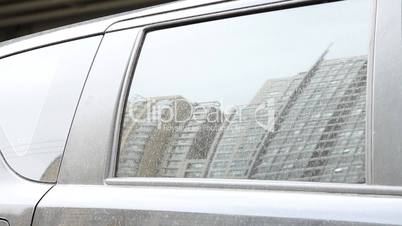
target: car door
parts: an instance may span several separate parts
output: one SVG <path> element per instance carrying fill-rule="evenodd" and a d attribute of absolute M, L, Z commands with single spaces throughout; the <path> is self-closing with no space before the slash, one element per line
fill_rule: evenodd
<path fill-rule="evenodd" d="M 78 100 L 91 64 L 101 40 L 99 36 L 32 49 L 0 57 L 0 101 L 1 105 L 0 120 L 0 225 L 23 226 L 31 224 L 35 208 L 41 198 L 52 188 L 56 181 L 61 159 Z"/>
<path fill-rule="evenodd" d="M 128 20 L 112 25 L 106 33 L 93 65 L 78 107 L 62 162 L 57 185 L 39 202 L 32 225 L 318 225 L 401 225 L 402 191 L 399 186 L 400 167 L 394 160 L 384 167 L 380 165 L 384 159 L 400 159 L 402 155 L 394 152 L 398 149 L 396 133 L 402 129 L 389 118 L 380 126 L 379 121 L 385 112 L 376 108 L 390 102 L 383 102 L 385 85 L 400 80 L 401 70 L 395 66 L 401 61 L 401 56 L 394 49 L 401 41 L 395 34 L 400 31 L 401 6 L 399 1 L 345 1 L 233 1 Z M 391 76 L 385 70 L 381 59 L 388 59 L 393 56 Z M 392 128 L 395 147 L 386 142 L 387 126 Z M 390 25 L 389 18 L 398 17 L 397 23 Z M 394 108 L 400 108 L 402 102 L 393 102 Z M 401 98 L 389 93 L 394 101 Z M 392 176 L 385 173 L 392 169 Z M 376 161 L 381 152 L 381 161 Z"/>

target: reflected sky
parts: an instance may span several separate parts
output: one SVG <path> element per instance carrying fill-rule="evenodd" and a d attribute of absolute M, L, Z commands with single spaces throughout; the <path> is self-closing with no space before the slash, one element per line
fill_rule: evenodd
<path fill-rule="evenodd" d="M 132 92 L 146 97 L 155 96 L 181 95 L 191 101 L 199 102 L 208 101 L 219 101 L 226 110 L 230 106 L 247 104 L 267 79 L 289 77 L 309 69 L 329 45 L 332 43 L 327 59 L 363 55 L 367 55 L 369 43 L 369 0 L 353 0 L 347 1 L 272 12 L 180 27 L 151 32 L 147 35 L 135 74 Z"/>

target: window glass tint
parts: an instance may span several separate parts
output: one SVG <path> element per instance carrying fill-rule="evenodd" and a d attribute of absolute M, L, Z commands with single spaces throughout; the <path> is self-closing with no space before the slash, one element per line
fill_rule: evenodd
<path fill-rule="evenodd" d="M 353 0 L 291 9 L 201 23 L 154 31 L 147 33 L 131 86 L 122 126 L 117 172 L 117 177 L 178 177 L 201 178 L 228 178 L 274 180 L 291 180 L 360 183 L 365 183 L 365 103 L 369 24 L 369 0 Z"/>
<path fill-rule="evenodd" d="M 8 164 L 19 174 L 30 179 L 51 182 L 56 179 L 61 157 L 77 103 L 91 63 L 100 40 L 98 37 L 70 42 L 42 48 L 5 58 L 0 60 L 0 101 L 1 105 L 0 118 L 0 149 Z"/>

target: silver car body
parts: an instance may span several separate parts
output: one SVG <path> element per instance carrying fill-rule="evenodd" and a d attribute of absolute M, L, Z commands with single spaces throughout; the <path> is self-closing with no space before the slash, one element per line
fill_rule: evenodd
<path fill-rule="evenodd" d="M 123 14 L 83 24 L 51 31 L 3 44 L 0 49 L 0 59 L 8 56 L 53 44 L 95 36 L 103 36 L 82 93 L 69 134 L 58 178 L 57 183 L 41 183 L 28 180 L 17 175 L 1 156 L 0 161 L 0 225 L 29 225 L 42 226 L 65 225 L 296 225 L 402 225 L 402 155 L 402 125 L 398 116 L 402 109 L 402 87 L 401 0 L 373 1 L 373 21 L 368 75 L 367 120 L 367 184 L 359 185 L 296 182 L 196 179 L 128 178 L 113 178 L 115 166 L 119 126 L 122 115 L 124 98 L 134 66 L 131 62 L 138 57 L 141 37 L 146 29 L 199 20 L 208 20 L 240 14 L 265 11 L 325 2 L 312 0 L 299 0 L 277 1 L 273 0 L 225 1 L 203 0 L 199 1 L 184 1 Z"/>

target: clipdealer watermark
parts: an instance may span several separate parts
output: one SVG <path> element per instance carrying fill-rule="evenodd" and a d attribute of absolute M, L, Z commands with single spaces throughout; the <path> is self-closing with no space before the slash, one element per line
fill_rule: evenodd
<path fill-rule="evenodd" d="M 210 125 L 212 129 L 216 129 L 216 124 L 225 124 L 234 127 L 250 127 L 262 129 L 268 132 L 273 131 L 275 122 L 275 98 L 268 98 L 264 101 L 256 104 L 228 106 L 222 107 L 223 105 L 218 102 L 205 102 L 193 103 L 183 99 L 168 99 L 146 98 L 142 100 L 130 103 L 126 110 L 126 117 L 128 117 L 136 123 L 150 123 L 156 125 L 158 129 L 172 129 L 178 126 L 183 126 L 190 121 L 194 124 L 201 124 Z"/>

